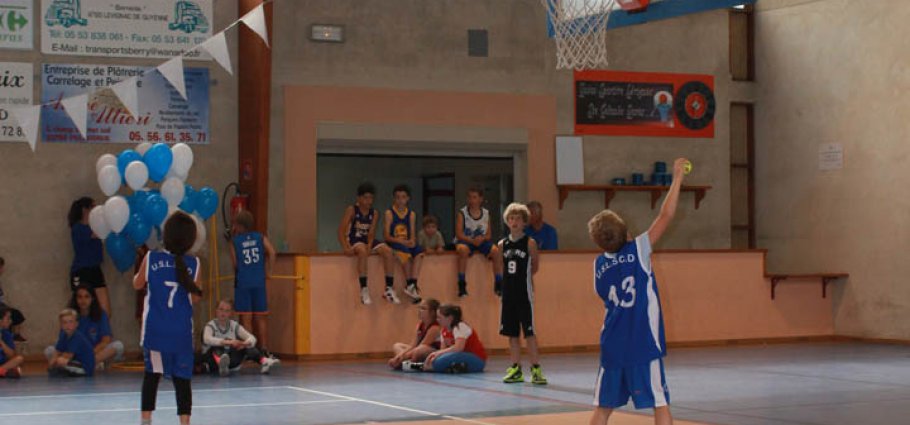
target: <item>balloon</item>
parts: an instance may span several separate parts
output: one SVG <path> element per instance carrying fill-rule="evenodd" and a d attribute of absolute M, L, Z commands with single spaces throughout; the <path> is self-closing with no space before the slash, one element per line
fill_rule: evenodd
<path fill-rule="evenodd" d="M 150 231 L 150 237 L 145 241 L 145 245 L 147 246 L 149 250 L 156 250 L 160 247 L 161 243 L 159 238 L 160 234 L 160 230 L 156 227 Z"/>
<path fill-rule="evenodd" d="M 145 210 L 146 201 L 151 194 L 151 192 L 147 190 L 138 190 L 131 195 L 132 202 L 130 203 L 131 211 L 143 213 Z"/>
<path fill-rule="evenodd" d="M 143 155 L 144 156 L 147 151 L 151 148 L 152 144 L 148 142 L 141 142 L 135 149 L 135 150 L 139 155 Z"/>
<path fill-rule="evenodd" d="M 195 206 L 196 200 L 195 200 L 197 192 L 193 189 L 191 185 L 187 184 L 185 186 L 185 194 L 183 199 L 178 206 L 178 208 L 188 213 L 193 213 L 196 207 Z"/>
<path fill-rule="evenodd" d="M 150 148 L 145 154 L 142 159 L 148 168 L 150 178 L 156 182 L 160 182 L 164 179 L 172 165 L 173 159 L 173 154 L 166 144 L 162 143 L 157 143 Z"/>
<path fill-rule="evenodd" d="M 142 157 L 135 151 L 131 149 L 126 149 L 118 156 L 117 161 L 117 167 L 119 172 L 121 176 L 125 176 L 126 167 L 131 163 L 135 161 L 141 161 Z"/>
<path fill-rule="evenodd" d="M 105 165 L 98 173 L 98 183 L 103 193 L 107 196 L 113 196 L 118 190 L 121 183 L 121 177 L 116 166 L 114 165 Z"/>
<path fill-rule="evenodd" d="M 126 234 L 131 241 L 136 245 L 141 245 L 148 239 L 151 232 L 151 227 L 146 222 L 139 212 L 132 213 L 129 221 L 126 227 Z"/>
<path fill-rule="evenodd" d="M 173 162 L 172 169 L 176 175 L 186 177 L 194 161 L 194 155 L 191 148 L 186 143 L 179 143 L 174 145 L 171 149 L 173 156 Z"/>
<path fill-rule="evenodd" d="M 125 198 L 121 196 L 113 196 L 105 202 L 103 211 L 105 220 L 111 230 L 115 233 L 119 233 L 124 229 L 130 218 L 130 213 L 129 206 Z"/>
<path fill-rule="evenodd" d="M 136 161 L 129 164 L 126 168 L 125 180 L 126 180 L 128 186 L 135 191 L 139 190 L 144 186 L 148 179 L 148 170 L 145 164 L 140 161 Z"/>
<path fill-rule="evenodd" d="M 164 179 L 167 179 L 173 177 L 177 178 L 182 181 L 185 182 L 187 178 L 187 174 L 181 174 L 177 173 L 173 166 L 172 167 L 168 172 Z"/>
<path fill-rule="evenodd" d="M 103 240 L 109 235 L 111 231 L 104 217 L 104 207 L 99 205 L 94 207 L 89 214 L 89 224 L 93 232 L 98 238 Z"/>
<path fill-rule="evenodd" d="M 144 209 L 141 211 L 147 220 L 148 223 L 155 225 L 159 225 L 164 221 L 168 214 L 168 205 L 166 200 L 158 194 L 152 193 L 147 196 L 145 202 Z"/>
<path fill-rule="evenodd" d="M 108 253 L 113 261 L 115 266 L 120 272 L 124 272 L 132 266 L 135 258 L 133 249 L 130 243 L 124 235 L 118 233 L 110 234 L 105 242 Z"/>
<path fill-rule="evenodd" d="M 199 217 L 195 215 L 191 215 L 196 223 L 196 240 L 189 252 L 189 253 L 194 255 L 196 254 L 205 247 L 206 237 L 206 233 L 205 224 L 203 220 Z"/>
<path fill-rule="evenodd" d="M 185 193 L 185 186 L 179 179 L 171 177 L 166 180 L 161 187 L 161 191 L 162 195 L 167 202 L 169 206 L 173 206 L 175 207 L 180 204 L 184 197 Z"/>
<path fill-rule="evenodd" d="M 217 210 L 219 203 L 218 194 L 210 187 L 206 186 L 199 190 L 196 195 L 196 212 L 205 220 L 212 216 Z"/>
<path fill-rule="evenodd" d="M 100 156 L 96 163 L 96 173 L 99 173 L 102 168 L 107 165 L 112 165 L 117 166 L 117 157 L 111 154 L 105 154 Z"/>

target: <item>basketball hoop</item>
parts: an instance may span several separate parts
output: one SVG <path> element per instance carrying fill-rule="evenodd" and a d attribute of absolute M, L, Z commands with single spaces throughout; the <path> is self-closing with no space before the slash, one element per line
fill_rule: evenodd
<path fill-rule="evenodd" d="M 541 0 L 547 10 L 548 16 L 553 28 L 557 52 L 557 68 L 580 70 L 602 68 L 608 66 L 606 47 L 606 32 L 609 16 L 614 7 L 615 0 Z"/>

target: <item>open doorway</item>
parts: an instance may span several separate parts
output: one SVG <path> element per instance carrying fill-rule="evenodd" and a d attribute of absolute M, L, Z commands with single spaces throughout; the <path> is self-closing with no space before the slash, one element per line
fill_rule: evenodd
<path fill-rule="evenodd" d="M 382 213 L 391 206 L 393 188 L 396 184 L 407 184 L 411 190 L 410 206 L 417 213 L 418 229 L 424 214 L 434 214 L 439 218 L 441 230 L 447 243 L 451 244 L 454 236 L 456 210 L 463 206 L 468 187 L 478 185 L 484 188 L 485 196 L 484 207 L 490 210 L 492 231 L 495 239 L 504 232 L 501 214 L 507 204 L 515 198 L 514 181 L 514 161 L 512 157 L 473 157 L 322 153 L 317 155 L 317 200 L 318 248 L 320 252 L 333 252 L 340 251 L 337 235 L 338 224 L 345 208 L 356 200 L 356 188 L 361 182 L 371 181 L 377 189 L 374 207 Z M 381 231 L 377 231 L 377 238 L 382 239 Z"/>

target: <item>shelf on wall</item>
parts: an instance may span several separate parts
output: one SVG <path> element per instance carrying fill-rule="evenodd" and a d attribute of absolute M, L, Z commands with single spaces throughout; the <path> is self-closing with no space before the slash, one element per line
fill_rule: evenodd
<path fill-rule="evenodd" d="M 649 192 L 651 195 L 651 206 L 653 210 L 656 206 L 657 202 L 663 193 L 668 191 L 670 186 L 643 186 L 621 185 L 557 185 L 559 192 L 559 208 L 561 209 L 570 192 L 595 191 L 600 191 L 604 192 L 604 202 L 605 208 L 609 208 L 610 202 L 617 192 Z M 685 185 L 681 187 L 681 192 L 693 192 L 695 195 L 695 209 L 699 208 L 701 200 L 705 197 L 706 193 L 713 186 L 687 186 Z"/>

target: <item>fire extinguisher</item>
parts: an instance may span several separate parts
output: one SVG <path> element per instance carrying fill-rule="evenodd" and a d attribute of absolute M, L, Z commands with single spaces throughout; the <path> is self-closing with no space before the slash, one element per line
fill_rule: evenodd
<path fill-rule="evenodd" d="M 249 210 L 249 194 L 244 193 L 241 191 L 238 183 L 232 182 L 225 187 L 222 198 L 225 200 L 230 199 L 230 202 L 222 202 L 222 216 L 225 228 L 224 231 L 224 236 L 227 240 L 231 240 L 231 224 L 234 218 L 240 211 Z M 232 187 L 234 190 L 234 195 L 228 198 L 228 192 Z M 230 206 L 230 215 L 229 217 L 225 207 L 229 204 Z"/>

